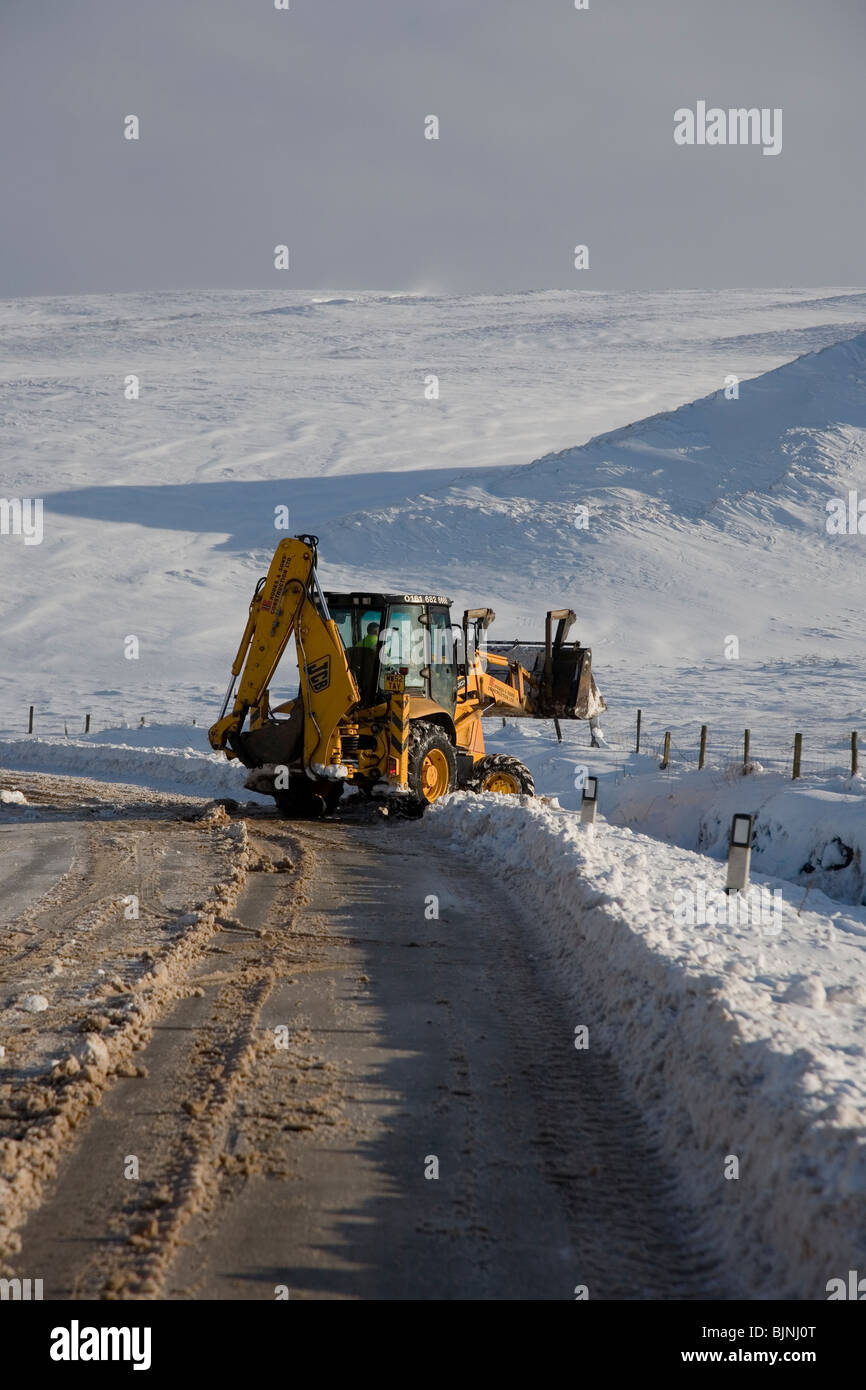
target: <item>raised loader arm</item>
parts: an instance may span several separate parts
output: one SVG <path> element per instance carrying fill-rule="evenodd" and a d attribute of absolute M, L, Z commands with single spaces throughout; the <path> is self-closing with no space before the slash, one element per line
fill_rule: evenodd
<path fill-rule="evenodd" d="M 473 670 L 474 679 L 470 684 L 476 691 L 482 714 L 538 718 L 593 719 L 607 707 L 592 677 L 591 651 L 577 643 L 565 641 L 577 618 L 572 609 L 550 610 L 546 616 L 544 643 L 522 641 L 485 643 L 485 658 L 487 665 L 501 670 L 502 680 L 484 669 L 478 645 L 479 627 L 486 631 L 494 616 L 491 610 L 468 610 L 463 619 L 464 640 L 469 643 L 469 627 L 474 625 L 476 648 Z M 485 621 L 481 614 L 489 614 Z"/>
<path fill-rule="evenodd" d="M 359 699 L 358 689 L 349 667 L 341 637 L 330 615 L 316 575 L 317 537 L 303 536 L 282 540 L 276 548 L 267 576 L 256 587 L 219 720 L 208 730 L 211 747 L 237 757 L 236 745 L 249 714 L 253 725 L 261 724 L 269 713 L 269 686 L 289 639 L 294 635 L 298 654 L 299 696 L 304 712 L 304 766 L 310 777 L 334 776 L 333 765 L 338 761 L 339 739 L 335 736 L 338 723 Z M 227 712 L 238 676 L 240 680 L 231 711 Z"/>

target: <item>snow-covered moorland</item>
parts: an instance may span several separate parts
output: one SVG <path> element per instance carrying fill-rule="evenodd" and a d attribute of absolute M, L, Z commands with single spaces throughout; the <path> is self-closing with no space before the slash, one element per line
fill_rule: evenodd
<path fill-rule="evenodd" d="M 318 533 L 324 582 L 443 586 L 459 604 L 488 603 L 497 610 L 496 636 L 536 635 L 547 606 L 575 607 L 583 640 L 591 643 L 612 712 L 666 702 L 658 717 L 672 719 L 682 689 L 691 718 L 726 707 L 767 709 L 780 698 L 814 717 L 847 716 L 860 675 L 858 537 L 825 535 L 825 501 L 856 486 L 863 420 L 862 349 L 829 346 L 866 329 L 866 293 L 786 290 L 658 294 L 538 293 L 472 297 L 268 292 L 117 295 L 8 301 L 0 306 L 3 497 L 44 500 L 43 543 L 0 537 L 3 720 L 0 733 L 20 733 L 35 703 L 38 733 L 75 735 L 92 709 L 95 726 L 147 720 L 211 722 L 252 590 L 276 540 L 274 507 L 289 506 L 291 530 Z M 727 635 L 739 636 L 739 660 L 724 659 Z M 739 377 L 739 400 L 724 400 L 724 382 Z M 574 527 L 577 505 L 590 511 L 587 530 Z M 127 658 L 126 636 L 138 637 L 138 658 Z M 804 353 L 830 349 L 761 378 Z M 434 375 L 439 398 L 426 398 Z"/>

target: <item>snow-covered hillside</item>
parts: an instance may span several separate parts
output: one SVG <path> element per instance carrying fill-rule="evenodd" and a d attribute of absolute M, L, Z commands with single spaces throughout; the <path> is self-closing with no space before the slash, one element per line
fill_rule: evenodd
<path fill-rule="evenodd" d="M 484 590 L 510 623 L 518 613 L 521 636 L 547 605 L 571 599 L 598 650 L 676 665 L 723 657 L 727 635 L 738 636 L 740 658 L 765 661 L 820 647 L 847 658 L 862 653 L 863 535 L 827 534 L 828 503 L 859 489 L 866 500 L 866 333 L 741 384 L 738 398 L 727 399 L 722 391 L 524 466 L 462 477 L 386 508 L 372 509 L 335 525 L 336 548 L 369 576 L 382 569 L 395 574 L 395 556 L 415 555 L 411 579 Z"/>
<path fill-rule="evenodd" d="M 208 723 L 219 702 L 249 596 L 276 540 L 274 507 L 288 505 L 291 529 L 319 533 L 324 581 L 424 585 L 496 607 L 498 635 L 535 634 L 547 604 L 575 606 L 615 719 L 638 703 L 670 723 L 682 708 L 728 705 L 735 723 L 746 705 L 760 714 L 780 698 L 807 714 L 818 704 L 823 722 L 849 723 L 859 687 L 860 538 L 825 535 L 825 500 L 855 486 L 862 453 L 864 349 L 853 337 L 866 326 L 866 293 L 775 291 L 620 295 L 548 293 L 462 298 L 375 294 L 224 294 L 134 295 L 14 301 L 2 305 L 3 497 L 44 498 L 44 539 L 39 546 L 0 536 L 3 733 L 21 733 L 31 702 L 43 733 L 80 732 L 84 710 L 93 709 L 95 727 L 141 716 Z M 723 641 L 731 633 L 740 639 L 740 660 L 724 660 Z M 738 401 L 720 395 L 729 374 L 741 378 Z M 587 529 L 574 527 L 577 505 L 589 508 Z M 138 659 L 124 657 L 128 635 L 139 639 Z M 123 396 L 128 377 L 138 377 L 139 399 Z M 425 400 L 425 383 L 438 377 L 439 399 Z M 827 349 L 772 372 L 803 352 Z"/>

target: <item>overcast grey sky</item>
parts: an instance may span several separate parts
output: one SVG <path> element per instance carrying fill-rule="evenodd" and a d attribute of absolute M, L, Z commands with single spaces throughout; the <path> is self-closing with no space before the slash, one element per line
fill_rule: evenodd
<path fill-rule="evenodd" d="M 866 211 L 864 87 L 866 0 L 590 0 L 588 11 L 575 11 L 574 0 L 294 0 L 284 13 L 265 0 L 0 0 L 0 116 L 2 120 L 0 296 L 144 289 L 262 287 L 487 291 L 558 286 L 585 289 L 863 284 Z M 783 108 L 783 151 L 772 158 L 756 147 L 678 147 L 673 139 L 675 109 L 710 105 Z M 291 248 L 290 271 L 273 270 L 273 247 L 282 242 Z M 133 113 L 142 123 L 138 142 L 123 139 L 123 119 Z M 590 246 L 590 270 L 572 268 L 576 243 Z M 424 117 L 439 117 L 440 140 L 424 140 Z"/>

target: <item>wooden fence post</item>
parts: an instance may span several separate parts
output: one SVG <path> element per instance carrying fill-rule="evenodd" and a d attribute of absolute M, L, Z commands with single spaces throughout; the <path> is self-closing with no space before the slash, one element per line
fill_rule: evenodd
<path fill-rule="evenodd" d="M 641 728 L 642 718 L 642 712 L 639 708 L 637 712 L 636 731 L 636 735 L 635 754 L 639 753 L 640 749 Z"/>
<path fill-rule="evenodd" d="M 664 736 L 664 740 L 663 759 L 661 765 L 661 769 L 665 769 L 668 767 L 670 758 L 670 747 L 671 735 L 670 731 L 667 731 Z"/>
<path fill-rule="evenodd" d="M 801 770 L 802 738 L 802 733 L 797 732 L 794 738 L 793 771 L 793 779 L 799 779 Z"/>
<path fill-rule="evenodd" d="M 91 714 L 86 712 L 85 719 L 85 734 L 89 733 L 90 729 L 91 721 Z"/>
<path fill-rule="evenodd" d="M 858 735 L 857 731 L 852 731 L 851 738 L 851 775 L 854 776 L 858 775 L 859 765 Z"/>
<path fill-rule="evenodd" d="M 699 770 L 703 769 L 705 765 L 707 738 L 707 725 L 701 725 L 699 757 L 698 766 Z"/>
<path fill-rule="evenodd" d="M 746 729 L 744 732 L 743 759 L 743 765 L 744 773 L 747 769 L 750 755 L 750 730 Z"/>

